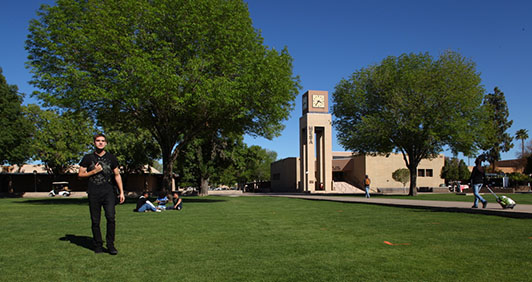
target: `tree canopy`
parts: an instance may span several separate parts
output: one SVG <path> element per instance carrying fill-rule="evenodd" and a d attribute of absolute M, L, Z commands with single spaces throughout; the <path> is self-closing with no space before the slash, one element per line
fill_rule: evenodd
<path fill-rule="evenodd" d="M 455 52 L 446 51 L 436 59 L 427 53 L 419 54 L 404 54 L 398 57 L 392 56 L 386 58 L 379 64 L 357 70 L 347 79 L 341 80 L 337 85 L 333 94 L 334 104 L 333 109 L 339 142 L 347 149 L 367 154 L 388 153 L 396 151 L 401 153 L 410 172 L 410 195 L 415 195 L 416 189 L 417 166 L 422 159 L 434 157 L 447 146 L 455 152 L 462 152 L 468 155 L 474 152 L 480 142 L 484 141 L 484 129 L 482 100 L 484 92 L 479 74 L 476 70 L 475 63 Z"/>
<path fill-rule="evenodd" d="M 513 148 L 513 144 L 512 142 L 513 138 L 507 131 L 511 126 L 513 122 L 512 120 L 508 120 L 509 114 L 508 106 L 507 105 L 504 94 L 498 87 L 494 87 L 494 92 L 486 95 L 484 101 L 487 111 L 487 116 L 489 121 L 488 125 L 491 133 L 487 141 L 484 146 L 485 154 L 493 170 L 494 168 L 494 163 L 500 160 L 500 153 L 506 152 Z"/>
<path fill-rule="evenodd" d="M 392 173 L 392 177 L 394 180 L 403 184 L 403 188 L 410 179 L 410 174 L 409 170 L 404 168 L 399 168 L 401 169 L 398 169 Z"/>
<path fill-rule="evenodd" d="M 528 140 L 528 130 L 524 129 L 519 129 L 515 134 L 515 138 L 519 140 L 521 140 L 521 151 L 520 158 L 526 158 L 525 151 L 525 142 L 527 138 Z"/>
<path fill-rule="evenodd" d="M 2 128 L 2 134 L 0 134 L 0 164 L 22 164 L 31 157 L 31 153 L 29 149 L 33 132 L 33 127 L 30 121 L 25 117 L 22 106 L 23 99 L 23 95 L 19 93 L 17 85 L 9 85 L 0 68 L 0 128 Z"/>
<path fill-rule="evenodd" d="M 147 130 L 140 128 L 133 128 L 126 131 L 110 127 L 104 129 L 108 145 L 105 149 L 115 154 L 124 173 L 128 174 L 133 173 L 138 173 L 143 172 L 146 165 L 152 166 L 160 156 L 160 149 L 153 137 Z"/>
<path fill-rule="evenodd" d="M 471 173 L 468 168 L 468 167 L 463 160 L 456 158 L 447 158 L 446 156 L 444 166 L 442 169 L 440 176 L 446 180 L 446 182 L 455 181 L 466 181 L 470 178 Z"/>
<path fill-rule="evenodd" d="M 94 118 L 122 122 L 133 120 L 137 126 L 149 130 L 159 145 L 162 153 L 165 190 L 170 187 L 173 162 L 187 142 L 206 132 L 215 131 L 245 133 L 271 138 L 279 133 L 283 126 L 281 122 L 288 117 L 299 88 L 298 79 L 292 75 L 292 59 L 286 48 L 279 51 L 264 46 L 260 32 L 254 29 L 245 3 L 241 0 L 199 0 L 195 1 L 177 0 L 146 1 L 126 0 L 92 1 L 58 0 L 56 6 L 43 6 L 38 12 L 39 18 L 32 21 L 26 47 L 29 53 L 29 62 L 33 75 L 32 83 L 42 91 L 37 94 L 46 104 L 73 109 L 86 109 Z"/>
<path fill-rule="evenodd" d="M 81 157 L 92 147 L 94 130 L 92 122 L 85 116 L 79 113 L 65 112 L 61 114 L 51 110 L 42 110 L 39 106 L 31 104 L 26 107 L 25 110 L 29 119 L 35 126 L 35 133 L 32 139 L 32 147 L 33 159 L 42 161 L 45 165 L 48 171 L 55 176 L 65 173 L 72 165 L 79 163 Z"/>

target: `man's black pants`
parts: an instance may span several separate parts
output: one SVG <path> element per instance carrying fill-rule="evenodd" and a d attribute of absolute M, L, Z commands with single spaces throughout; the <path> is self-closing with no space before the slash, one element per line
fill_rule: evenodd
<path fill-rule="evenodd" d="M 100 228 L 101 210 L 102 206 L 104 208 L 107 225 L 106 236 L 106 242 L 107 246 L 114 246 L 115 232 L 115 196 L 114 192 L 112 188 L 98 188 L 93 190 L 88 194 L 90 213 L 92 224 L 92 228 L 93 238 L 95 243 L 97 247 L 101 247 L 103 245 L 103 241 Z"/>

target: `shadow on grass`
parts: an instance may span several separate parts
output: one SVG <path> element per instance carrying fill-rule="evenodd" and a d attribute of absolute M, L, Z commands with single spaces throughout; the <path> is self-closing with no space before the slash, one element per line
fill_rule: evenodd
<path fill-rule="evenodd" d="M 76 245 L 90 250 L 94 250 L 94 245 L 92 237 L 84 236 L 80 236 L 71 234 L 67 234 L 63 237 L 59 238 L 59 240 L 64 241 L 68 241 L 71 243 Z"/>
<path fill-rule="evenodd" d="M 18 203 L 25 204 L 37 204 L 46 205 L 59 204 L 80 205 L 87 205 L 88 203 L 88 198 L 51 198 L 47 199 L 30 199 L 18 202 Z"/>
<path fill-rule="evenodd" d="M 17 203 L 27 204 L 48 205 L 54 205 L 58 204 L 63 205 L 88 205 L 88 198 L 84 197 L 85 198 L 60 198 L 38 199 L 28 199 Z M 228 200 L 222 199 L 204 198 L 196 197 L 190 198 L 186 197 L 182 197 L 184 203 L 209 203 L 224 202 Z M 137 198 L 126 198 L 125 204 L 137 204 Z M 155 202 L 155 199 L 150 199 L 150 201 Z"/>

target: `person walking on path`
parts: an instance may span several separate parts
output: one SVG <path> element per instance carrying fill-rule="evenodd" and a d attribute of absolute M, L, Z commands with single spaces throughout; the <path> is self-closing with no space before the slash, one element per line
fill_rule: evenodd
<path fill-rule="evenodd" d="M 370 192 L 369 194 L 371 181 L 370 178 L 369 179 L 368 175 L 365 175 L 364 185 L 365 187 L 365 194 L 366 192 L 365 196 L 366 198 L 370 198 Z"/>
<path fill-rule="evenodd" d="M 475 161 L 475 166 L 472 171 L 469 181 L 469 182 L 471 186 L 472 184 L 475 197 L 474 204 L 471 208 L 478 208 L 478 204 L 479 200 L 482 202 L 483 208 L 487 208 L 487 201 L 479 194 L 480 190 L 484 184 L 486 179 L 485 172 L 484 168 L 481 165 L 482 161 L 482 157 L 478 157 Z"/>
<path fill-rule="evenodd" d="M 120 204 L 125 201 L 122 180 L 120 174 L 118 161 L 116 157 L 110 153 L 105 151 L 107 143 L 106 138 L 103 134 L 99 134 L 94 137 L 95 151 L 84 156 L 80 163 L 80 167 L 78 175 L 81 178 L 88 178 L 88 194 L 90 215 L 92 224 L 91 227 L 93 235 L 94 245 L 94 253 L 103 253 L 103 241 L 100 228 L 101 208 L 103 207 L 105 214 L 107 225 L 106 242 L 108 252 L 112 255 L 119 254 L 114 244 L 115 238 L 115 207 L 117 196 Z M 118 195 L 116 195 L 113 179 L 118 187 Z"/>

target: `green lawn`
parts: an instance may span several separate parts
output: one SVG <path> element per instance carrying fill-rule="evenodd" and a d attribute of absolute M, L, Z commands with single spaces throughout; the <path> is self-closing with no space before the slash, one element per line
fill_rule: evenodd
<path fill-rule="evenodd" d="M 420 200 L 426 200 L 449 201 L 460 201 L 473 202 L 474 198 L 473 194 L 462 195 L 458 195 L 453 193 L 444 194 L 422 193 L 418 193 L 418 195 L 414 197 L 409 196 L 397 195 L 387 195 L 383 196 L 379 195 L 375 195 L 375 197 L 395 198 L 399 199 Z M 498 193 L 499 196 L 504 195 L 509 197 L 513 199 L 518 204 L 532 204 L 532 193 L 517 193 L 513 194 L 509 193 Z M 495 198 L 492 194 L 486 193 L 482 195 L 489 203 L 497 203 Z"/>
<path fill-rule="evenodd" d="M 117 247 L 120 253 L 116 256 L 105 254 L 96 255 L 87 247 L 90 242 L 90 223 L 86 199 L 0 199 L 1 226 L 0 269 L 0 280 L 7 281 L 293 281 L 529 281 L 532 274 L 532 220 L 473 214 L 378 206 L 362 204 L 265 197 L 185 197 L 183 210 L 158 213 L 133 213 L 134 203 L 117 206 Z M 409 245 L 387 245 L 384 241 L 399 244 L 405 243 Z"/>

